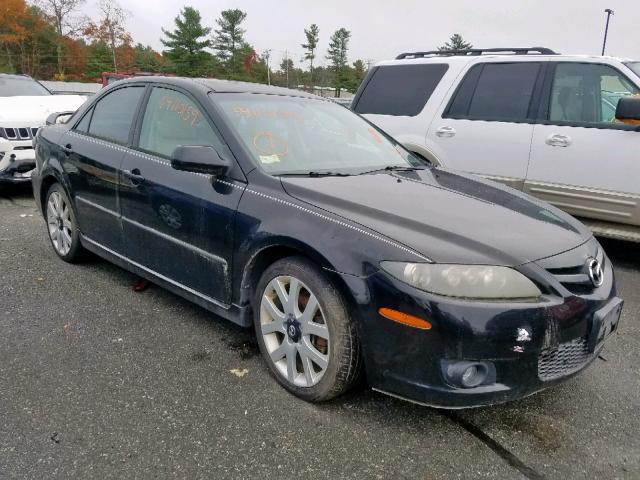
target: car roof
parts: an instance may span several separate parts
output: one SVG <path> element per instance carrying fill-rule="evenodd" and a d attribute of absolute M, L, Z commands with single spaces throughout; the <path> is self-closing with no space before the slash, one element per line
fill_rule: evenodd
<path fill-rule="evenodd" d="M 25 79 L 28 79 L 33 80 L 33 78 L 27 75 L 23 74 L 14 74 L 0 73 L 0 77 L 5 78 Z"/>
<path fill-rule="evenodd" d="M 388 60 L 378 62 L 375 66 L 383 66 L 438 63 L 457 64 L 465 64 L 473 62 L 480 62 L 488 60 L 521 61 L 533 61 L 542 59 L 547 60 L 563 61 L 570 60 L 604 60 L 615 61 L 623 63 L 634 62 L 634 60 L 610 56 L 587 55 L 575 54 L 529 54 L 525 55 L 511 54 L 484 54 L 482 55 L 433 55 L 415 58 L 408 58 Z"/>
<path fill-rule="evenodd" d="M 194 78 L 167 76 L 140 76 L 119 80 L 111 85 L 121 85 L 127 83 L 136 83 L 140 82 L 149 83 L 158 83 L 174 85 L 189 89 L 190 88 L 198 88 L 207 92 L 234 93 L 247 93 L 266 94 L 296 97 L 310 98 L 322 100 L 326 100 L 325 98 L 299 90 L 273 86 L 256 83 L 206 78 Z"/>

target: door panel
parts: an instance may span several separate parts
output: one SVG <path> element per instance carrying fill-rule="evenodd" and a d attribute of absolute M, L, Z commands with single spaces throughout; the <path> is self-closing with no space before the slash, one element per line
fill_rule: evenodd
<path fill-rule="evenodd" d="M 230 302 L 231 270 L 234 222 L 238 204 L 245 184 L 229 179 L 220 182 L 207 175 L 174 170 L 170 164 L 169 155 L 178 145 L 210 145 L 219 149 L 224 148 L 221 141 L 198 106 L 186 95 L 171 89 L 154 87 L 150 96 L 141 127 L 139 150 L 126 154 L 123 165 L 123 180 L 120 188 L 121 210 L 128 257 L 152 272 L 160 275 L 188 290 L 225 304 Z"/>
<path fill-rule="evenodd" d="M 128 143 L 133 119 L 144 90 L 141 85 L 117 89 L 101 98 L 82 118 L 75 129 L 66 134 L 60 141 L 67 155 L 62 165 L 69 178 L 77 212 L 80 229 L 85 236 L 105 247 L 120 253 L 124 252 L 121 223 L 119 218 L 117 193 L 119 178 L 119 173 L 125 150 L 122 146 Z"/>
<path fill-rule="evenodd" d="M 531 151 L 531 158 L 525 186 L 526 191 L 547 201 L 576 216 L 625 224 L 640 225 L 640 190 L 637 180 L 640 175 L 640 133 L 623 129 L 615 123 L 614 115 L 617 103 L 623 96 L 637 94 L 638 88 L 611 66 L 589 63 L 558 63 L 553 70 L 553 80 L 549 97 L 547 124 L 535 126 Z"/>
<path fill-rule="evenodd" d="M 532 118 L 535 113 L 531 106 L 541 87 L 542 62 L 507 63 L 483 63 L 474 65 L 465 75 L 449 104 L 442 113 L 442 118 L 433 121 L 427 135 L 427 144 L 435 144 L 444 155 L 443 162 L 445 166 L 478 174 L 521 188 L 526 175 L 533 132 Z"/>

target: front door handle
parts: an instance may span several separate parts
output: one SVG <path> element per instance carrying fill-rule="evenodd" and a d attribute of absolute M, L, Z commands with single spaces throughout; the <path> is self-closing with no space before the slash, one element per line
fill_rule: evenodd
<path fill-rule="evenodd" d="M 456 132 L 456 131 L 453 127 L 449 126 L 442 126 L 435 131 L 436 136 L 443 138 L 449 138 L 455 136 Z"/>
<path fill-rule="evenodd" d="M 72 153 L 73 153 L 72 145 L 69 143 L 63 147 L 63 151 L 68 155 Z"/>
<path fill-rule="evenodd" d="M 145 182 L 145 177 L 141 175 L 141 173 L 139 169 L 136 168 L 130 171 L 128 170 L 124 170 L 123 172 L 126 177 L 130 179 L 131 183 L 135 186 L 138 186 Z"/>
<path fill-rule="evenodd" d="M 570 137 L 565 135 L 557 134 L 550 134 L 546 139 L 546 144 L 552 146 L 563 147 L 567 147 L 571 145 L 572 141 Z"/>

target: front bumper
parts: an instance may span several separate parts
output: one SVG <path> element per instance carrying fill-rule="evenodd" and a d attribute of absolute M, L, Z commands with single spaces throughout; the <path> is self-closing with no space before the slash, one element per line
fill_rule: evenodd
<path fill-rule="evenodd" d="M 611 309 L 621 309 L 621 301 L 617 298 L 613 273 L 608 259 L 604 283 L 588 295 L 545 295 L 536 303 L 504 303 L 467 301 L 435 296 L 415 289 L 380 271 L 365 279 L 344 279 L 354 291 L 367 291 L 367 302 L 360 303 L 360 333 L 369 384 L 376 390 L 422 404 L 446 408 L 462 408 L 496 404 L 521 398 L 564 381 L 585 369 L 597 356 L 604 343 L 603 338 L 597 338 L 602 324 L 601 317 Z M 461 362 L 483 362 L 491 367 L 492 373 L 487 382 L 472 388 L 458 387 L 446 373 L 446 364 Z M 432 325 L 431 330 L 419 330 L 385 319 L 377 313 L 380 307 L 392 308 L 429 321 Z"/>
<path fill-rule="evenodd" d="M 27 183 L 31 181 L 31 176 L 32 172 L 35 167 L 35 151 L 33 148 L 31 140 L 21 141 L 10 141 L 0 138 L 0 182 L 5 183 Z"/>

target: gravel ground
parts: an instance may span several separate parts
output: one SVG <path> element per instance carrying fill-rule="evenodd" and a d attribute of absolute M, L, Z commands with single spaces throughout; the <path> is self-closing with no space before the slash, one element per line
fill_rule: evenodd
<path fill-rule="evenodd" d="M 490 478 L 507 479 L 640 478 L 640 375 L 639 371 L 640 245 L 602 240 L 615 265 L 620 289 L 626 304 L 619 333 L 609 341 L 600 359 L 582 375 L 556 388 L 505 406 L 450 412 L 421 407 L 361 389 L 324 405 L 310 405 L 288 394 L 273 381 L 261 361 L 254 336 L 157 287 L 138 293 L 132 292 L 135 276 L 95 257 L 75 267 L 59 261 L 49 246 L 43 222 L 36 209 L 29 189 L 0 187 L 0 478 L 314 478 Z M 248 372 L 241 377 L 231 372 L 233 368 Z"/>

